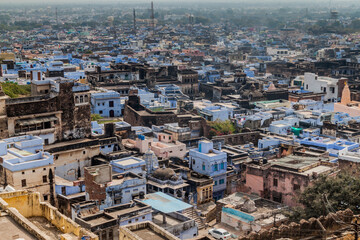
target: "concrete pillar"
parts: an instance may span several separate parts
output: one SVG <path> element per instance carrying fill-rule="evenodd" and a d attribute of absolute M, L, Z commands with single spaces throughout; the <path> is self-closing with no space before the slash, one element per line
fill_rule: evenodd
<path fill-rule="evenodd" d="M 164 212 L 163 215 L 163 224 L 166 224 L 166 216 Z"/>

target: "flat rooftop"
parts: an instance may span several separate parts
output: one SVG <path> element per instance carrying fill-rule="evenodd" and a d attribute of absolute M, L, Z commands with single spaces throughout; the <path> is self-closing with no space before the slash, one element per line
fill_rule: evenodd
<path fill-rule="evenodd" d="M 113 163 L 124 166 L 135 165 L 133 164 L 141 163 L 145 164 L 145 161 L 141 159 L 133 157 L 127 157 L 129 158 L 117 159 L 119 160 L 114 160 Z"/>
<path fill-rule="evenodd" d="M 15 239 L 32 240 L 36 240 L 37 238 L 32 235 L 24 228 L 19 224 L 13 220 L 10 216 L 4 215 L 6 216 L 0 216 L 0 227 L 1 239 Z"/>
<path fill-rule="evenodd" d="M 116 219 L 120 214 L 120 216 L 125 214 L 140 210 L 140 209 L 145 208 L 140 206 L 136 205 L 135 206 L 115 211 L 106 211 L 106 213 Z"/>
<path fill-rule="evenodd" d="M 277 159 L 271 162 L 271 165 L 286 168 L 296 170 L 300 170 L 311 165 L 315 164 L 319 162 L 319 159 L 317 158 L 309 157 L 295 156 L 291 156 L 291 155 L 286 157 Z"/>
<path fill-rule="evenodd" d="M 166 240 L 168 239 L 164 237 L 152 230 L 151 228 L 147 227 L 148 228 L 139 229 L 131 232 L 135 234 L 141 239 L 161 240 Z"/>
<path fill-rule="evenodd" d="M 163 224 L 163 215 L 159 213 L 155 215 L 153 215 L 153 223 L 154 223 L 159 226 L 165 229 L 169 227 L 172 227 L 182 223 L 182 221 L 176 220 L 178 219 L 172 217 L 168 215 L 166 215 L 166 224 Z"/>

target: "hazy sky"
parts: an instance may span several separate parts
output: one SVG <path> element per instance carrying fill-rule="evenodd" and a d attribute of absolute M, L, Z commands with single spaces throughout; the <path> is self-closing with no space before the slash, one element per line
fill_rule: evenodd
<path fill-rule="evenodd" d="M 327 3 L 331 2 L 334 3 L 350 2 L 357 3 L 360 5 L 360 1 L 356 0 L 153 0 L 154 3 L 159 2 L 174 3 L 175 4 L 179 2 L 219 2 L 217 3 L 226 2 L 230 2 L 237 3 L 248 2 L 252 3 L 257 2 L 265 2 L 269 3 L 274 2 L 279 2 L 300 3 L 309 2 L 314 3 L 318 3 L 322 2 Z M 139 2 L 143 3 L 147 2 L 151 2 L 151 0 L 15 0 L 11 3 L 78 3 L 82 2 L 86 3 L 90 2 L 105 3 L 134 3 Z M 0 3 L 9 3 L 9 0 L 0 0 Z"/>
<path fill-rule="evenodd" d="M 335 7 L 360 6 L 360 0 L 153 0 L 155 7 L 157 6 L 161 7 L 162 4 L 169 6 L 170 5 L 175 7 L 178 5 L 183 5 L 196 4 L 205 5 L 206 3 L 219 4 L 219 5 L 224 4 L 226 5 L 223 7 L 228 7 L 233 3 L 236 5 L 242 4 L 255 6 L 258 4 L 261 8 L 261 3 L 274 7 L 280 7 L 288 5 L 291 6 L 298 6 L 302 7 L 314 5 L 328 7 L 330 6 Z M 20 5 L 28 6 L 32 4 L 37 5 L 52 5 L 69 4 L 69 3 L 77 5 L 82 4 L 92 5 L 109 4 L 129 4 L 134 5 L 140 3 L 145 4 L 150 4 L 151 0 L 0 0 L 0 5 Z M 281 6 L 277 6 L 280 2 Z"/>

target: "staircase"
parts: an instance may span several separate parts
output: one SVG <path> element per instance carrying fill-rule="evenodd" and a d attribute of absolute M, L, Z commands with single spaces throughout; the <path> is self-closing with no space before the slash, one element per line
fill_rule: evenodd
<path fill-rule="evenodd" d="M 199 230 L 205 228 L 204 220 L 201 219 L 199 215 L 198 215 L 196 210 L 192 207 L 192 208 L 185 209 L 182 213 L 187 217 L 191 218 L 191 219 L 195 220 L 196 224 L 197 222 L 198 228 Z"/>

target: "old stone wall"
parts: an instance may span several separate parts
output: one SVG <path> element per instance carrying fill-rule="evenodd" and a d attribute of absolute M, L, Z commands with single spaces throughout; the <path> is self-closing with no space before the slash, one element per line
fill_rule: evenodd
<path fill-rule="evenodd" d="M 54 98 L 45 99 L 41 100 L 37 100 L 31 101 L 31 98 L 25 98 L 29 100 L 30 101 L 24 102 L 20 102 L 16 103 L 6 104 L 6 108 L 7 116 L 10 117 L 17 117 L 27 115 L 44 113 L 53 112 L 57 111 L 57 99 L 56 97 Z"/>
<path fill-rule="evenodd" d="M 236 145 L 240 145 L 250 143 L 254 143 L 252 144 L 257 145 L 259 139 L 261 138 L 260 133 L 261 132 L 249 132 L 245 133 L 241 133 L 228 135 L 218 136 L 213 137 L 213 140 L 222 139 L 224 139 L 225 143 L 225 144 Z"/>
<path fill-rule="evenodd" d="M 292 223 L 284 225 L 284 224 L 277 228 L 272 228 L 268 230 L 262 230 L 257 233 L 254 232 L 245 237 L 238 238 L 241 240 L 261 240 L 265 239 L 272 240 L 283 238 L 288 238 L 296 240 L 299 239 L 304 239 L 308 237 L 316 237 L 316 239 L 326 239 L 326 235 L 327 233 L 341 229 L 346 225 L 351 226 L 351 222 L 354 216 L 351 210 L 348 209 L 344 211 L 339 211 L 335 213 L 331 213 L 326 216 L 322 216 L 318 218 L 311 218 L 307 220 L 302 219 L 299 223 Z"/>

